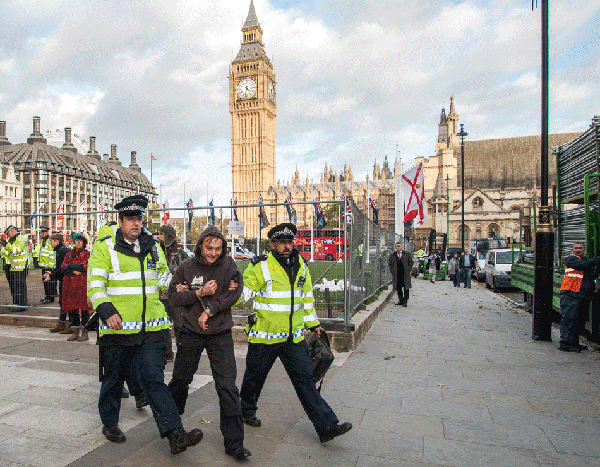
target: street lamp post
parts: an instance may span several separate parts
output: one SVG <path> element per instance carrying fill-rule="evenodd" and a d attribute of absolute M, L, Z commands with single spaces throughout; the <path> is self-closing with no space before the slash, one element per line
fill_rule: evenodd
<path fill-rule="evenodd" d="M 451 179 L 447 173 L 447 175 L 445 179 L 447 183 L 447 235 L 448 243 L 450 238 L 449 225 L 449 207 L 450 203 L 449 194 L 449 182 Z"/>
<path fill-rule="evenodd" d="M 465 196 L 464 189 L 465 185 L 464 176 L 464 138 L 469 135 L 464 129 L 464 124 L 461 124 L 461 131 L 457 134 L 461 139 L 461 202 L 461 248 L 464 253 L 465 247 L 465 241 L 464 236 L 465 232 L 464 217 L 464 208 Z"/>

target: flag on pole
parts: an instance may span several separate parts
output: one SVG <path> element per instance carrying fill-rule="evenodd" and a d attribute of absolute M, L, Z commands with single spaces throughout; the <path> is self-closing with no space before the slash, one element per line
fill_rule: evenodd
<path fill-rule="evenodd" d="M 233 203 L 233 217 L 235 222 L 239 221 L 238 219 L 237 210 L 236 205 L 237 207 L 237 197 L 235 197 Z"/>
<path fill-rule="evenodd" d="M 377 205 L 374 199 L 370 196 L 369 197 L 369 202 L 372 208 L 373 212 L 373 221 L 374 225 L 378 225 L 378 210 Z"/>
<path fill-rule="evenodd" d="M 106 199 L 99 199 L 97 209 L 97 211 L 99 211 L 96 216 L 96 230 L 98 230 L 105 222 L 105 216 L 104 212 L 106 208 L 105 205 Z"/>
<path fill-rule="evenodd" d="M 208 203 L 210 207 L 211 205 L 210 212 L 210 217 L 209 219 L 210 225 L 215 225 L 215 211 L 213 207 L 213 199 L 211 199 L 209 203 Z"/>
<path fill-rule="evenodd" d="M 289 222 L 295 225 L 297 222 L 297 214 L 291 203 L 291 194 L 288 193 L 288 194 L 285 199 L 286 208 L 288 213 L 289 218 Z"/>
<path fill-rule="evenodd" d="M 193 210 L 190 208 L 193 208 L 193 202 L 191 197 L 187 203 L 186 202 L 186 206 L 188 209 L 188 220 L 187 229 L 188 231 L 191 230 L 193 217 Z"/>
<path fill-rule="evenodd" d="M 402 175 L 401 183 L 403 196 L 406 201 L 404 217 L 404 223 L 413 220 L 415 221 L 415 226 L 421 226 L 427 219 L 427 209 L 424 190 L 424 183 L 422 163 L 408 171 Z"/>
<path fill-rule="evenodd" d="M 318 198 L 315 198 L 314 208 L 315 210 L 317 224 L 316 222 L 316 232 L 317 236 L 319 236 L 321 231 L 327 224 L 325 220 L 323 211 L 319 202 Z"/>
<path fill-rule="evenodd" d="M 170 217 L 170 214 L 168 210 L 169 206 L 168 199 L 165 199 L 163 206 L 164 211 L 163 212 L 163 225 L 167 225 Z"/>
<path fill-rule="evenodd" d="M 79 231 L 82 232 L 87 231 L 87 213 L 86 215 L 87 211 L 86 201 L 84 200 L 79 206 L 78 210 L 84 214 L 80 214 L 79 217 Z"/>
<path fill-rule="evenodd" d="M 39 210 L 45 206 L 46 202 L 44 202 L 34 211 L 30 218 L 30 224 L 33 228 L 35 216 L 36 218 Z"/>
<path fill-rule="evenodd" d="M 156 160 L 158 159 L 151 154 L 151 160 Z"/>
<path fill-rule="evenodd" d="M 59 205 L 57 209 L 58 214 L 55 219 L 54 226 L 54 230 L 57 231 L 63 230 L 62 229 L 64 217 L 65 216 L 61 213 L 64 213 L 64 201 L 59 204 Z"/>
<path fill-rule="evenodd" d="M 352 213 L 351 206 L 348 200 L 342 192 L 340 200 L 344 201 L 344 206 L 343 210 L 344 212 L 344 216 L 346 224 L 350 224 L 352 221 Z"/>
<path fill-rule="evenodd" d="M 259 210 L 260 228 L 261 230 L 266 227 L 270 225 L 266 214 L 263 206 L 263 202 L 262 193 L 259 197 L 258 202 L 260 206 L 259 205 Z"/>

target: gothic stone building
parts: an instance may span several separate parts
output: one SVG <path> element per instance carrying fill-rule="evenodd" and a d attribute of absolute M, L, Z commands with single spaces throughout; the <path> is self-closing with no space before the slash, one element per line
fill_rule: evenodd
<path fill-rule="evenodd" d="M 111 156 L 105 153 L 103 159 L 95 149 L 95 137 L 89 137 L 89 149 L 86 154 L 80 154 L 72 142 L 71 128 L 65 128 L 63 145 L 59 148 L 48 144 L 47 138 L 40 131 L 40 116 L 33 119 L 33 131 L 25 143 L 11 144 L 6 137 L 6 122 L 0 122 L 0 161 L 4 167 L 13 167 L 22 186 L 22 199 L 19 203 L 19 208 L 22 218 L 18 226 L 26 228 L 30 227 L 29 219 L 39 205 L 44 205 L 39 213 L 56 213 L 60 204 L 64 202 L 64 213 L 77 212 L 85 206 L 88 211 L 96 211 L 102 202 L 109 211 L 121 198 L 138 193 L 146 194 L 153 203 L 156 197 L 155 190 L 136 162 L 136 151 L 131 151 L 131 164 L 124 168 L 117 156 L 117 145 L 111 145 Z M 62 231 L 77 231 L 81 221 L 75 216 L 65 215 Z M 94 234 L 100 228 L 96 224 L 96 215 L 89 214 L 87 218 L 87 234 Z M 37 222 L 53 227 L 52 221 L 45 219 Z"/>

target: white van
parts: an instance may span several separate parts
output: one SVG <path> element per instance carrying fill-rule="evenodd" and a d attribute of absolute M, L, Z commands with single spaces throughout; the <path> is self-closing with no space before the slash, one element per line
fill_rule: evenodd
<path fill-rule="evenodd" d="M 497 249 L 488 251 L 485 267 L 485 282 L 487 288 L 493 288 L 495 292 L 500 288 L 507 287 L 511 287 L 511 277 L 510 275 L 513 262 L 517 259 L 519 252 L 518 250 L 506 249 Z"/>

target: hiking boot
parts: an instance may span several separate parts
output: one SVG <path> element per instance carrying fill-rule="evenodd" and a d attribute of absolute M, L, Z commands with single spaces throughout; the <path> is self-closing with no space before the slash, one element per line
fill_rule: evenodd
<path fill-rule="evenodd" d="M 78 326 L 71 326 L 70 330 L 71 328 L 72 333 L 67 339 L 67 341 L 77 341 L 79 337 L 79 331 L 80 327 Z"/>
<path fill-rule="evenodd" d="M 124 434 L 117 425 L 111 427 L 103 426 L 102 432 L 109 441 L 117 443 L 122 443 L 126 441 L 126 438 Z"/>
<path fill-rule="evenodd" d="M 261 425 L 261 419 L 255 416 L 244 416 L 243 419 L 244 423 L 250 426 L 255 427 L 260 427 Z"/>
<path fill-rule="evenodd" d="M 338 436 L 342 435 L 346 433 L 352 429 L 352 423 L 346 422 L 341 425 L 337 423 L 332 425 L 326 429 L 323 433 L 319 434 L 319 438 L 321 443 L 327 442 L 333 439 Z"/>
<path fill-rule="evenodd" d="M 66 328 L 66 323 L 65 321 L 61 321 L 59 320 L 55 326 L 54 328 L 49 329 L 49 332 L 52 333 L 57 333 L 65 330 Z"/>
<path fill-rule="evenodd" d="M 81 342 L 88 341 L 89 339 L 88 331 L 84 328 L 83 327 L 80 335 L 77 340 Z"/>
<path fill-rule="evenodd" d="M 57 332 L 60 334 L 71 334 L 71 327 L 69 322 L 65 322 L 65 329 L 62 329 L 64 330 Z"/>
<path fill-rule="evenodd" d="M 197 428 L 192 429 L 190 432 L 186 432 L 182 427 L 171 431 L 168 436 L 171 454 L 174 455 L 184 451 L 189 447 L 194 446 L 201 442 L 203 436 L 203 432 Z"/>
<path fill-rule="evenodd" d="M 233 448 L 227 449 L 225 450 L 226 454 L 236 459 L 237 460 L 242 460 L 246 458 L 251 456 L 251 452 L 247 449 L 243 447 L 239 448 Z"/>

